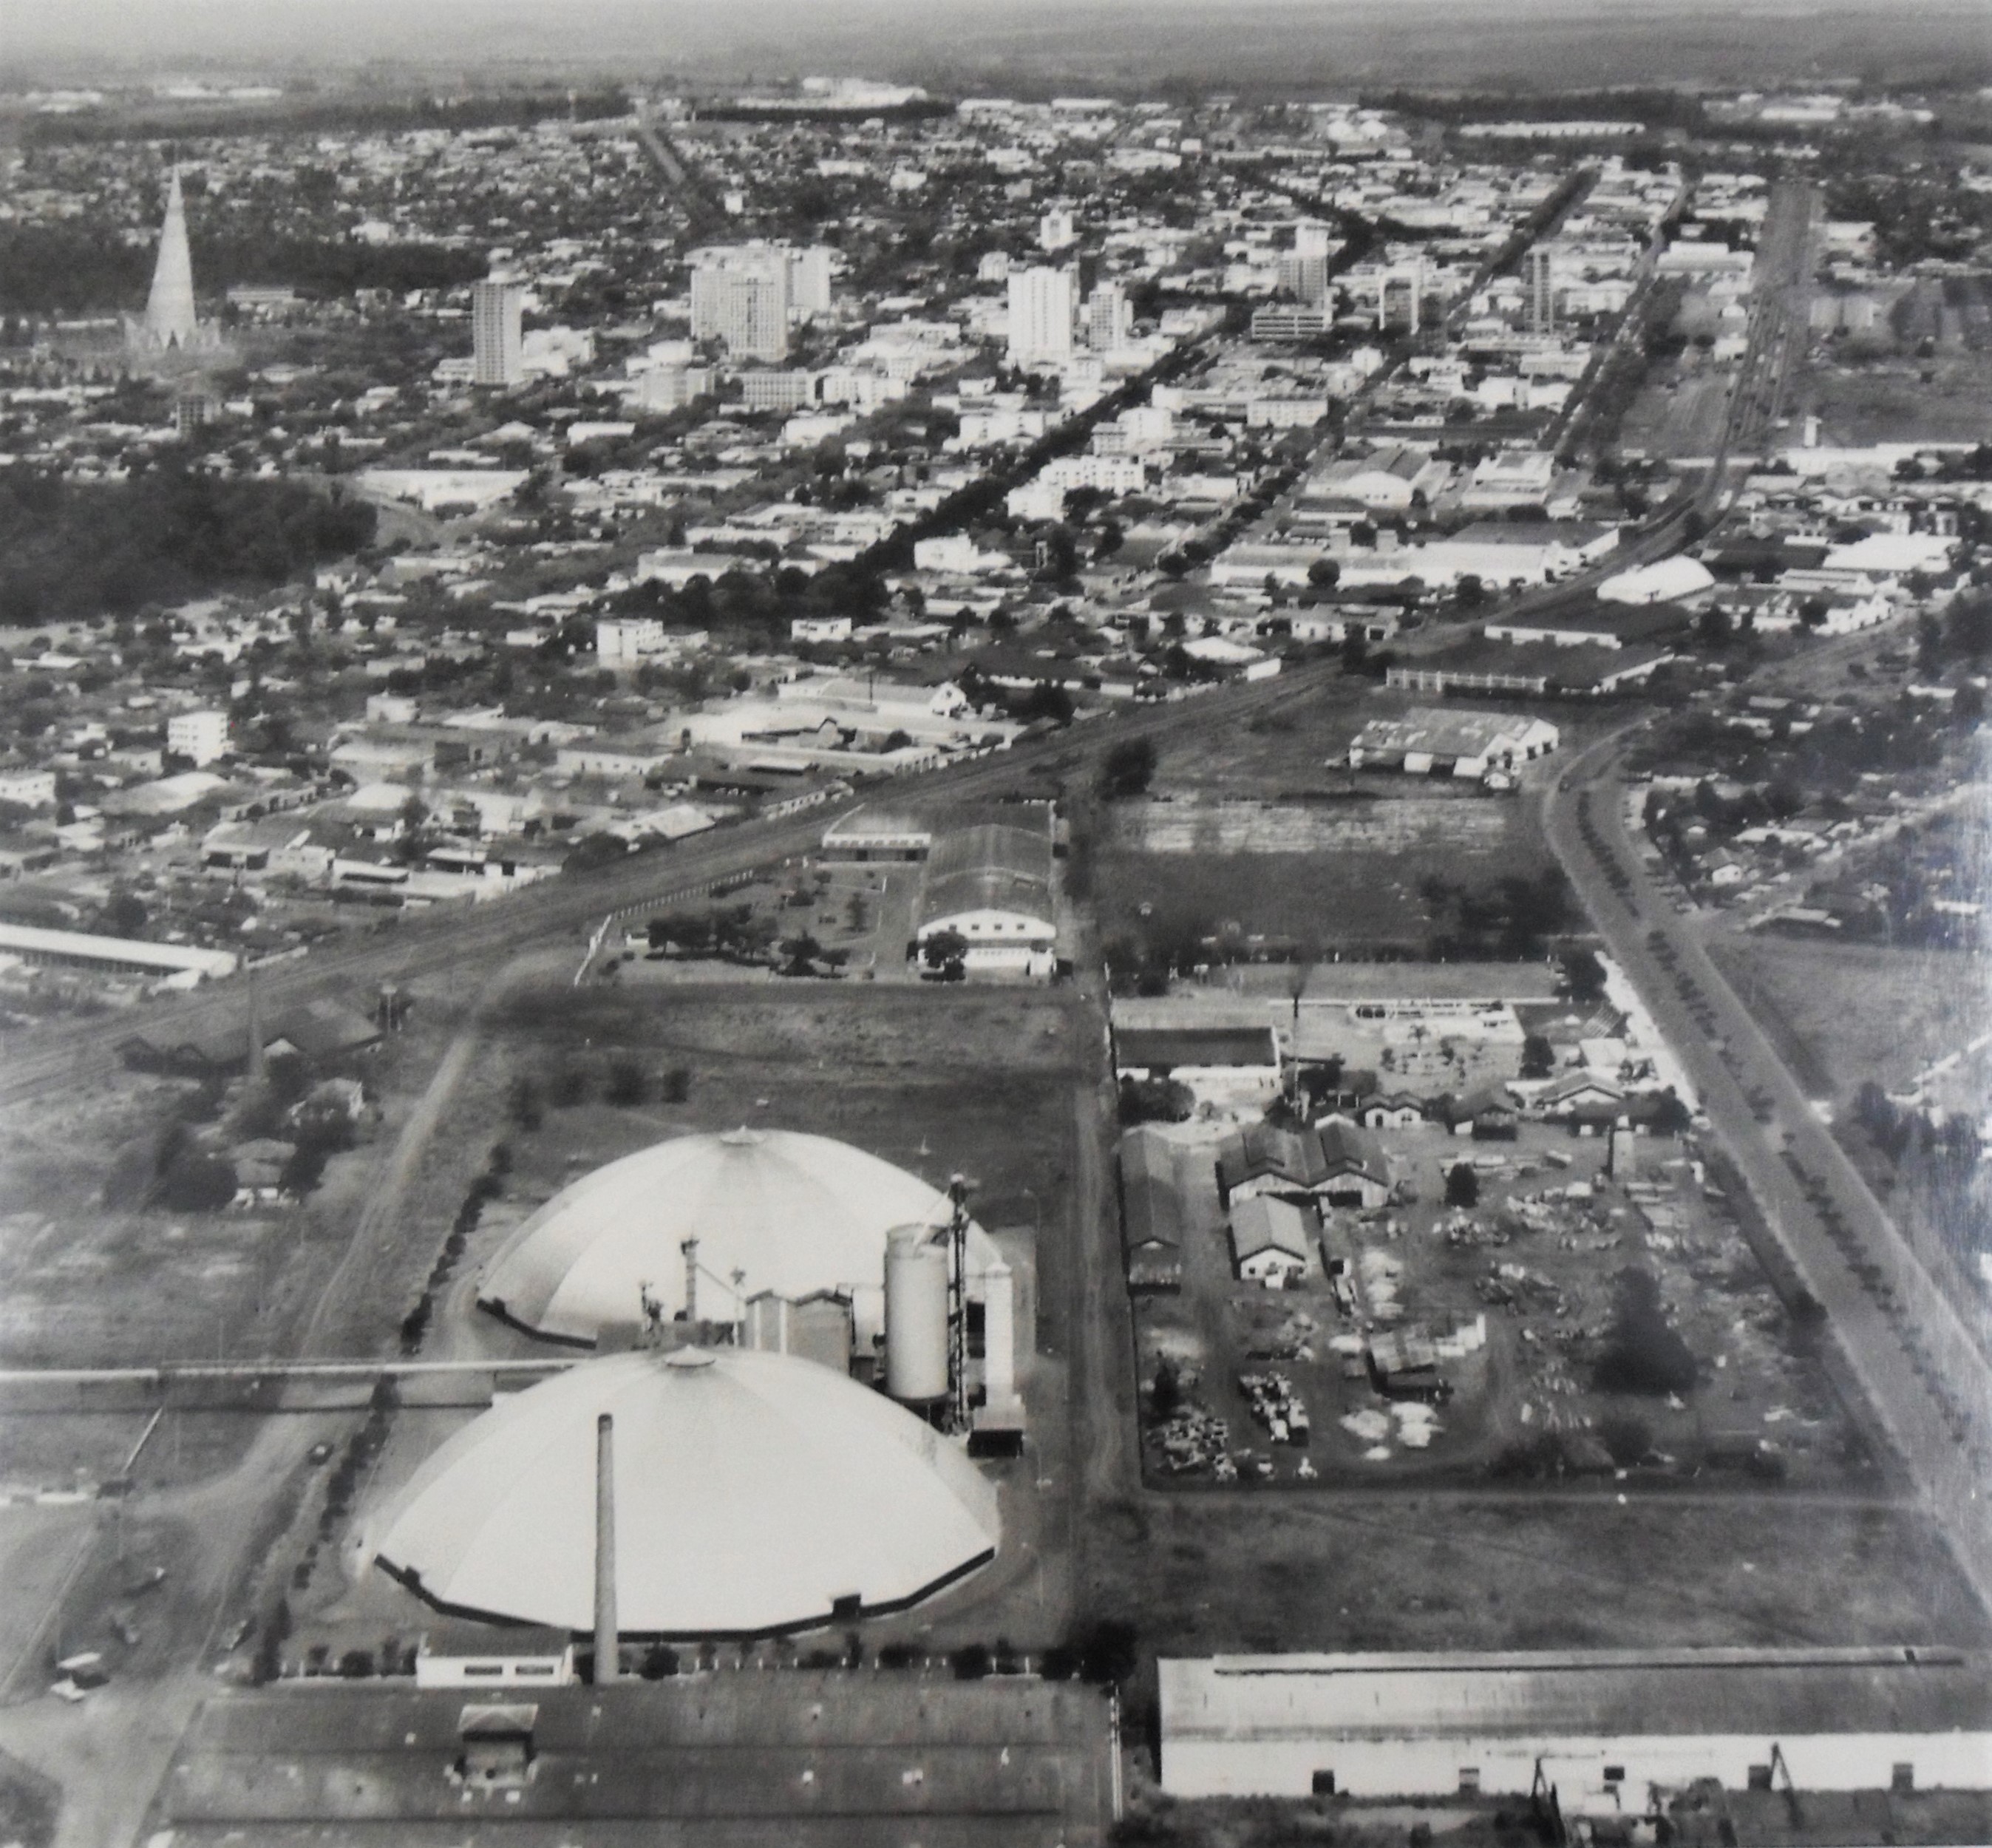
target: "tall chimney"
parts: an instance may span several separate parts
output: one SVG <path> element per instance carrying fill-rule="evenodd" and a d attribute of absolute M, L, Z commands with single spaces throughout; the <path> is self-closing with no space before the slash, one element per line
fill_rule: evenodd
<path fill-rule="evenodd" d="M 602 1685 L 617 1680 L 619 1669 L 616 1605 L 612 1417 L 604 1413 L 597 1420 L 595 1556 L 595 1684 Z"/>
<path fill-rule="evenodd" d="M 684 1258 L 685 1320 L 695 1340 L 698 1318 L 698 1276 L 697 1253 L 699 1240 L 694 1236 L 682 1242 L 680 1248 Z"/>

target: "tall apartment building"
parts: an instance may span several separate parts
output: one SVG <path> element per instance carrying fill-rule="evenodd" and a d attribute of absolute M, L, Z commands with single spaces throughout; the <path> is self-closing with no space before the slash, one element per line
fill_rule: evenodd
<path fill-rule="evenodd" d="M 1537 244 L 1528 248 L 1523 254 L 1523 270 L 1529 332 L 1545 335 L 1554 330 L 1556 314 L 1556 283 L 1554 254 L 1548 246 Z"/>
<path fill-rule="evenodd" d="M 517 283 L 492 278 L 476 282 L 472 289 L 473 383 L 483 387 L 513 387 L 522 383 L 524 377 L 522 326 L 523 288 Z"/>
<path fill-rule="evenodd" d="M 789 252 L 770 247 L 715 247 L 699 253 L 692 273 L 691 330 L 694 339 L 721 341 L 731 356 L 778 361 L 786 358 L 790 347 L 790 264 Z"/>
<path fill-rule="evenodd" d="M 1294 251 L 1298 256 L 1326 258 L 1333 254 L 1336 244 L 1331 226 L 1317 220 L 1303 220 L 1297 223 L 1295 227 Z"/>
<path fill-rule="evenodd" d="M 1103 281 L 1096 285 L 1087 301 L 1086 319 L 1088 344 L 1097 352 L 1107 352 L 1126 346 L 1131 339 L 1132 312 L 1124 285 L 1116 281 Z"/>
<path fill-rule="evenodd" d="M 1055 253 L 1069 247 L 1077 240 L 1074 214 L 1067 207 L 1055 206 L 1047 210 L 1040 219 L 1039 240 L 1041 248 L 1049 253 Z"/>
<path fill-rule="evenodd" d="M 1073 274 L 1067 269 L 1036 267 L 1019 271 L 1013 271 L 1008 278 L 1008 354 L 1011 363 L 1025 365 L 1043 360 L 1069 358 L 1073 353 L 1075 293 Z"/>
<path fill-rule="evenodd" d="M 1416 257 L 1385 269 L 1380 283 L 1377 324 L 1380 330 L 1398 329 L 1415 336 L 1421 329 L 1425 278 L 1423 261 Z"/>
<path fill-rule="evenodd" d="M 800 315 L 806 317 L 828 312 L 832 303 L 831 249 L 820 244 L 792 253 L 789 258 L 790 306 Z"/>
<path fill-rule="evenodd" d="M 1280 254 L 1277 262 L 1279 286 L 1305 307 L 1319 308 L 1328 301 L 1330 291 L 1329 270 L 1330 259 L 1328 254 L 1297 251 Z"/>

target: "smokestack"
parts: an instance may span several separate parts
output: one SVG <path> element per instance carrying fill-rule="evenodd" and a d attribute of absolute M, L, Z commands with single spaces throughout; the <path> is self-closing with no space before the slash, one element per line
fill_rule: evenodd
<path fill-rule="evenodd" d="M 680 1249 L 684 1258 L 685 1319 L 688 1327 L 695 1330 L 698 1318 L 697 1255 L 698 1240 L 694 1236 L 682 1242 Z"/>
<path fill-rule="evenodd" d="M 616 1607 L 612 1417 L 605 1413 L 598 1417 L 597 1437 L 595 1607 L 595 1684 L 605 1685 L 618 1679 L 619 1668 Z"/>

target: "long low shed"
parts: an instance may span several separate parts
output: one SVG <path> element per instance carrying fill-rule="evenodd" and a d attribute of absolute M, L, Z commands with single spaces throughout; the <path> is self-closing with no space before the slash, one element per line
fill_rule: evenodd
<path fill-rule="evenodd" d="M 1775 1781 L 1815 1791 L 1992 1788 L 1992 1680 L 1986 1658 L 1936 1647 L 1799 1649 L 1694 1649 L 1556 1652 L 1301 1654 L 1164 1660 L 1159 1663 L 1162 1787 L 1177 1797 L 1339 1794 L 1369 1797 L 1441 1797 L 1472 1791 L 1525 1795 L 1546 1781 L 1567 1812 L 1646 1812 L 1649 1789 L 1674 1789 L 1706 1778 L 1738 1790 Z"/>

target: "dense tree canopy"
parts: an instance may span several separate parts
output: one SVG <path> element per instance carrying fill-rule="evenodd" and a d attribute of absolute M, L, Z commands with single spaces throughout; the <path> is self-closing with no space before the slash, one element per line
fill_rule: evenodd
<path fill-rule="evenodd" d="M 175 469 L 155 471 L 117 482 L 75 483 L 19 466 L 0 471 L 0 626 L 22 626 L 51 620 L 131 613 L 148 603 L 165 603 L 218 590 L 267 588 L 319 562 L 346 555 L 370 542 L 377 517 L 371 506 L 346 499 L 329 499 L 298 483 L 269 480 L 223 480 Z"/>

